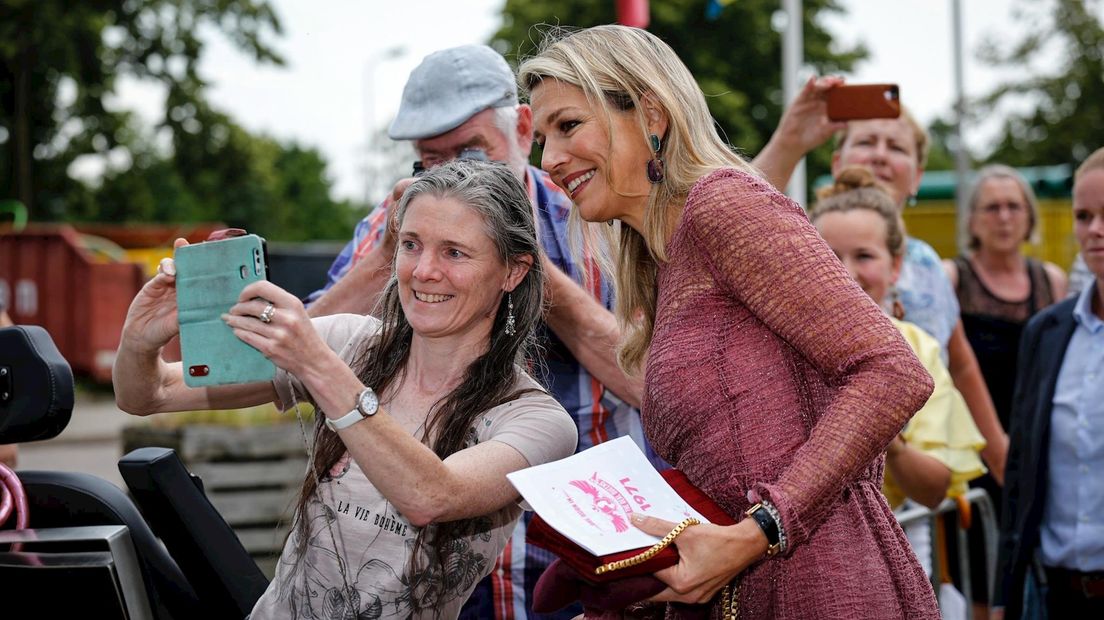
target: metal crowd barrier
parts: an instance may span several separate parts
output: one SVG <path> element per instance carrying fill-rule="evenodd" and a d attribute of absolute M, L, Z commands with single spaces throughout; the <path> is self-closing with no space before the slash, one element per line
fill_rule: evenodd
<path fill-rule="evenodd" d="M 971 508 L 971 520 L 980 519 L 984 533 L 986 572 L 988 583 L 982 585 L 988 589 L 988 600 L 992 600 L 994 594 L 998 541 L 998 531 L 995 509 L 991 499 L 985 489 L 975 488 L 970 490 L 963 496 Z M 956 519 L 957 550 L 961 592 L 967 601 L 967 618 L 972 620 L 973 616 L 969 547 L 966 530 L 961 527 L 960 521 Z M 934 530 L 936 520 L 946 513 L 958 513 L 958 503 L 946 498 L 936 509 L 932 510 L 922 507 L 911 508 L 896 515 L 901 527 L 927 520 Z M 936 543 L 933 535 L 932 552 L 932 587 L 938 594 L 940 586 L 940 556 L 946 549 Z"/>

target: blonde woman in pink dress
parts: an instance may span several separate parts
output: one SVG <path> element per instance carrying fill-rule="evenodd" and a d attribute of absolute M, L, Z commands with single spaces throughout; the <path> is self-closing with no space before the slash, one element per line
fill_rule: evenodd
<path fill-rule="evenodd" d="M 584 239 L 597 253 L 607 249 L 618 287 L 618 316 L 626 333 L 618 356 L 625 369 L 644 373 L 646 384 L 642 413 L 645 432 L 663 457 L 738 519 L 734 526 L 691 526 L 677 538 L 680 564 L 656 573 L 669 587 L 652 601 L 708 604 L 714 617 L 787 618 L 938 618 L 933 592 L 881 492 L 885 448 L 932 392 L 931 378 L 886 316 L 852 279 L 814 229 L 801 208 L 777 191 L 718 137 L 701 89 L 670 47 L 648 32 L 621 26 L 599 26 L 552 39 L 519 67 L 519 82 L 529 90 L 544 170 L 571 196 Z M 648 518 L 635 524 L 651 534 L 665 535 L 675 524 Z M 665 615 L 677 618 L 686 608 L 668 607 Z"/>

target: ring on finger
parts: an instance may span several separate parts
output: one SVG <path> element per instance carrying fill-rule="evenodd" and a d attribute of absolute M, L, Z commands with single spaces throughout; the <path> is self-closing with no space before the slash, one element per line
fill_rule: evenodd
<path fill-rule="evenodd" d="M 267 305 L 258 317 L 260 321 L 267 324 L 270 323 L 275 313 L 275 309 L 274 304 L 268 303 Z"/>

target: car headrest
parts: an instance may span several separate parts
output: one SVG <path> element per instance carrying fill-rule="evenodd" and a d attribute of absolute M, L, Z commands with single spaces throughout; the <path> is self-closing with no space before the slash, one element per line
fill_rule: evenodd
<path fill-rule="evenodd" d="M 0 443 L 18 443 L 49 439 L 58 435 L 69 424 L 74 402 L 74 382 L 70 366 L 61 355 L 47 331 L 39 326 L 28 325 L 0 328 Z"/>

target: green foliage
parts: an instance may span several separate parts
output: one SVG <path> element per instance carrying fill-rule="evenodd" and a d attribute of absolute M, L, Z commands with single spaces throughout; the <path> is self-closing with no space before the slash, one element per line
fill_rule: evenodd
<path fill-rule="evenodd" d="M 781 6 L 776 0 L 742 0 L 728 4 L 714 22 L 706 18 L 706 0 L 665 0 L 650 2 L 651 21 L 648 30 L 668 43 L 688 66 L 705 94 L 719 129 L 732 145 L 746 155 L 753 156 L 765 145 L 780 118 L 783 106 L 781 71 L 781 35 L 771 27 L 772 16 Z M 569 27 L 586 27 L 616 21 L 615 3 L 583 0 L 507 0 L 503 12 L 503 24 L 490 43 L 513 62 L 532 54 L 540 42 L 544 28 L 531 24 L 548 24 Z M 867 54 L 863 46 L 841 50 L 819 22 L 819 17 L 826 12 L 843 12 L 836 0 L 808 0 L 802 4 L 806 63 L 819 74 L 846 72 Z M 830 146 L 810 154 L 808 179 L 813 179 L 829 170 Z"/>
<path fill-rule="evenodd" d="M 1021 2 L 1016 8 L 1017 18 L 1026 31 L 1020 39 L 1005 45 L 1002 39 L 988 41 L 982 50 L 981 58 L 993 65 L 1012 69 L 1024 77 L 997 88 L 984 99 L 980 107 L 987 115 L 1000 103 L 1010 100 L 1018 105 L 1009 108 L 999 139 L 986 159 L 1016 166 L 1076 164 L 1104 143 L 1104 33 L 1099 14 L 1099 4 L 1082 0 L 1051 0 L 1047 2 Z M 1032 68 L 1032 64 L 1048 67 L 1039 75 Z"/>
<path fill-rule="evenodd" d="M 359 219 L 367 214 L 365 208 L 356 208 L 347 201 L 336 204 L 330 197 L 330 183 L 325 174 L 326 163 L 315 149 L 292 144 L 283 148 L 274 162 L 278 181 L 278 194 L 285 207 L 279 210 L 282 220 L 278 223 L 282 231 L 279 238 L 290 241 L 306 241 L 322 239 L 347 240 Z"/>
<path fill-rule="evenodd" d="M 127 169 L 105 173 L 101 186 L 71 212 L 71 219 L 120 222 L 133 221 L 180 222 L 219 221 L 260 234 L 271 240 L 298 241 L 346 238 L 364 212 L 363 207 L 331 199 L 325 161 L 317 150 L 292 143 L 282 144 L 271 138 L 254 136 L 231 122 L 221 126 L 226 133 L 209 158 L 188 159 L 162 157 L 150 145 L 148 136 L 132 144 L 133 163 Z M 197 167 L 190 170 L 182 168 L 184 161 Z M 193 147 L 183 152 L 194 154 L 198 150 Z"/>
<path fill-rule="evenodd" d="M 279 21 L 265 0 L 89 0 L 75 3 L 65 0 L 1 0 L 0 5 L 0 126 L 5 139 L 0 147 L 0 194 L 22 199 L 35 219 L 64 217 L 76 187 L 66 172 L 75 158 L 86 153 L 104 153 L 121 144 L 119 135 L 127 121 L 127 114 L 108 110 L 104 104 L 120 75 L 131 75 L 165 84 L 171 99 L 201 101 L 202 82 L 195 71 L 203 46 L 198 33 L 208 30 L 223 32 L 241 49 L 260 61 L 282 62 L 263 39 L 267 31 L 279 32 Z M 176 130 L 169 113 L 165 120 Z"/>
<path fill-rule="evenodd" d="M 267 0 L 0 0 L 0 197 L 16 197 L 29 206 L 32 219 L 187 222 L 192 221 L 221 221 L 281 240 L 346 238 L 358 214 L 352 205 L 331 200 L 324 162 L 317 151 L 252 135 L 205 101 L 204 82 L 196 70 L 204 48 L 204 36 L 223 35 L 241 52 L 260 63 L 283 64 L 269 39 L 280 34 L 280 22 Z M 166 93 L 165 115 L 152 134 L 127 112 L 109 109 L 103 102 L 112 95 L 121 75 L 163 85 Z M 108 156 L 129 160 L 129 165 L 109 167 L 98 187 L 89 188 L 68 173 L 80 156 Z"/>

